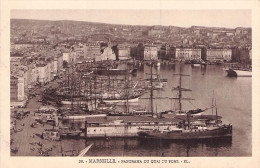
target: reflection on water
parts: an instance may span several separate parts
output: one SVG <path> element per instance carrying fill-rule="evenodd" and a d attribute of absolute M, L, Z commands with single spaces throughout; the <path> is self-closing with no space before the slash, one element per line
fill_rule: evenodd
<path fill-rule="evenodd" d="M 232 138 L 218 139 L 218 141 L 212 140 L 188 141 L 183 141 L 161 140 L 157 140 L 133 138 L 114 138 L 107 140 L 99 138 L 100 139 L 91 139 L 85 140 L 81 139 L 77 140 L 63 140 L 63 144 L 70 144 L 74 149 L 79 148 L 83 148 L 93 143 L 93 145 L 87 154 L 89 156 L 144 156 L 142 157 L 149 156 L 153 156 L 157 157 L 164 156 L 178 157 L 201 156 L 217 156 L 221 153 L 231 150 L 232 144 Z M 64 147 L 64 151 L 69 150 Z"/>
<path fill-rule="evenodd" d="M 175 157 L 188 156 L 252 156 L 252 150 L 251 138 L 252 134 L 252 78 L 230 78 L 226 76 L 226 72 L 224 71 L 222 66 L 208 65 L 210 66 L 193 67 L 189 65 L 182 64 L 182 73 L 191 75 L 187 77 L 183 77 L 182 87 L 193 89 L 191 93 L 184 93 L 184 97 L 191 97 L 195 99 L 195 101 L 183 103 L 183 108 L 189 109 L 194 108 L 205 108 L 211 106 L 213 95 L 217 100 L 218 112 L 223 118 L 224 122 L 232 123 L 233 127 L 233 135 L 232 139 L 200 141 L 182 141 L 178 142 L 174 141 L 148 140 L 141 140 L 137 138 L 132 138 L 128 139 L 122 138 L 112 139 L 109 141 L 102 139 L 89 139 L 86 141 L 82 139 L 78 140 L 63 140 L 62 142 L 65 150 L 77 149 L 78 150 L 82 149 L 87 145 L 94 143 L 87 155 L 90 156 L 167 156 Z M 179 82 L 179 77 L 173 74 L 179 73 L 179 64 L 168 65 L 162 63 L 160 69 L 153 67 L 153 73 L 157 73 L 160 74 L 161 78 L 167 78 L 168 82 L 163 90 L 154 91 L 154 96 L 174 97 L 178 95 L 172 91 L 172 87 L 177 86 Z M 154 100 L 154 111 L 163 111 L 176 108 L 176 104 L 174 101 L 167 99 L 161 99 L 157 100 Z M 133 76 L 133 79 L 142 79 L 146 78 L 146 73 L 150 73 L 150 67 L 143 65 L 138 71 L 137 76 Z M 147 108 L 147 99 L 140 99 L 138 105 L 142 106 Z M 205 112 L 205 114 L 212 114 L 211 110 Z M 143 97 L 149 97 L 149 93 L 148 93 Z"/>

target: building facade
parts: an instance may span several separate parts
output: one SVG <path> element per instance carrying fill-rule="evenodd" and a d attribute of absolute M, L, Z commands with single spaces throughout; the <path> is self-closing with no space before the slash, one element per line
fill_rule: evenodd
<path fill-rule="evenodd" d="M 18 101 L 18 78 L 14 76 L 11 76 L 10 79 L 10 100 L 11 102 L 15 102 Z"/>
<path fill-rule="evenodd" d="M 101 47 L 100 43 L 94 42 L 90 42 L 85 45 L 84 54 L 84 58 L 85 60 L 89 60 L 93 61 L 99 57 L 101 56 Z"/>
<path fill-rule="evenodd" d="M 48 64 L 39 64 L 37 65 L 38 75 L 38 79 L 39 83 L 41 83 L 43 85 L 50 81 L 50 72 Z"/>
<path fill-rule="evenodd" d="M 207 49 L 206 54 L 206 60 L 209 61 L 230 61 L 232 58 L 232 50 L 230 49 Z"/>
<path fill-rule="evenodd" d="M 158 60 L 158 51 L 156 46 L 145 46 L 141 51 L 141 60 L 149 61 L 150 60 Z"/>
<path fill-rule="evenodd" d="M 200 60 L 201 58 L 201 49 L 185 48 L 175 48 L 175 59 L 180 60 Z"/>
<path fill-rule="evenodd" d="M 130 47 L 124 46 L 126 47 L 120 46 L 118 48 L 118 59 L 121 60 L 125 60 L 130 59 Z"/>
<path fill-rule="evenodd" d="M 103 51 L 103 53 L 99 56 L 100 57 L 96 56 L 95 61 L 99 61 L 110 60 L 116 60 L 116 56 L 114 52 L 111 47 L 106 47 Z"/>
<path fill-rule="evenodd" d="M 68 52 L 64 52 L 63 55 L 63 61 L 65 61 L 69 63 L 70 61 L 70 53 Z"/>

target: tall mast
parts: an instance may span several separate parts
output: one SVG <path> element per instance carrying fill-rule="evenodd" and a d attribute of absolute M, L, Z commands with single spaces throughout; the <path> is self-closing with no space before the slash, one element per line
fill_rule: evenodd
<path fill-rule="evenodd" d="M 215 102 L 216 114 L 216 121 L 218 127 L 218 116 L 217 111 L 216 100 L 215 98 Z"/>
<path fill-rule="evenodd" d="M 96 99 L 97 101 L 96 94 L 96 87 L 97 83 L 96 78 L 96 74 L 94 74 L 94 94 L 95 94 L 94 98 L 95 106 L 95 111 L 97 107 L 97 102 Z"/>
<path fill-rule="evenodd" d="M 85 84 L 84 91 L 84 108 L 86 108 L 86 104 L 87 100 L 86 96 L 86 92 L 87 86 L 86 88 L 87 83 L 87 79 L 85 78 L 84 86 Z"/>
<path fill-rule="evenodd" d="M 126 112 L 129 113 L 129 107 L 128 94 L 129 94 L 128 91 L 128 83 L 129 85 L 128 81 L 129 83 L 127 73 L 128 72 L 127 69 L 125 74 L 126 88 Z"/>
<path fill-rule="evenodd" d="M 100 94 L 101 102 L 103 102 L 103 94 L 102 81 L 103 83 L 102 79 L 100 79 L 101 89 Z"/>
<path fill-rule="evenodd" d="M 212 104 L 212 114 L 213 116 L 214 107 L 213 109 L 214 103 L 214 89 L 213 91 Z"/>
<path fill-rule="evenodd" d="M 180 64 L 180 70 L 179 74 L 180 72 L 179 81 L 179 88 L 178 92 L 179 98 L 179 109 L 181 112 L 182 108 L 182 102 L 181 104 L 182 98 L 182 90 L 181 92 L 182 86 L 182 80 L 181 67 L 181 62 Z"/>
<path fill-rule="evenodd" d="M 152 75 L 152 64 L 151 62 L 150 71 L 150 76 L 151 74 L 150 79 L 150 84 L 151 88 L 150 95 L 150 103 L 152 115 L 154 116 L 153 109 L 153 84 L 152 79 L 153 81 L 152 77 L 153 73 Z"/>

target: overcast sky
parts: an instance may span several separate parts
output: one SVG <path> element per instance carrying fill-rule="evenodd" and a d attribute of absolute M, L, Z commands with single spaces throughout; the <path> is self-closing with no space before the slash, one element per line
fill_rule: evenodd
<path fill-rule="evenodd" d="M 96 10 L 11 10 L 11 18 L 28 19 L 51 20 L 72 20 L 83 21 L 98 22 L 116 24 L 143 25 L 163 25 L 170 26 L 168 25 L 184 27 L 196 26 L 219 27 L 235 28 L 236 27 L 251 27 L 251 10 L 160 10 Z"/>

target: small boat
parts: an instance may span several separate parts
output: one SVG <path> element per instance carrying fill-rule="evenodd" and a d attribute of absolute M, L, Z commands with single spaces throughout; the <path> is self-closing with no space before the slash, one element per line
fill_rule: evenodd
<path fill-rule="evenodd" d="M 129 98 L 125 97 L 115 98 L 111 98 L 103 99 L 103 102 L 110 104 L 113 103 L 126 103 L 128 101 L 130 103 L 134 103 L 138 102 L 140 95 L 136 96 L 129 96 Z"/>
<path fill-rule="evenodd" d="M 137 69 L 136 68 L 128 70 L 126 69 L 119 69 L 115 68 L 117 69 L 109 68 L 111 69 L 103 68 L 102 69 L 98 69 L 94 71 L 94 74 L 99 75 L 123 75 L 127 74 L 136 73 L 137 71 Z"/>

